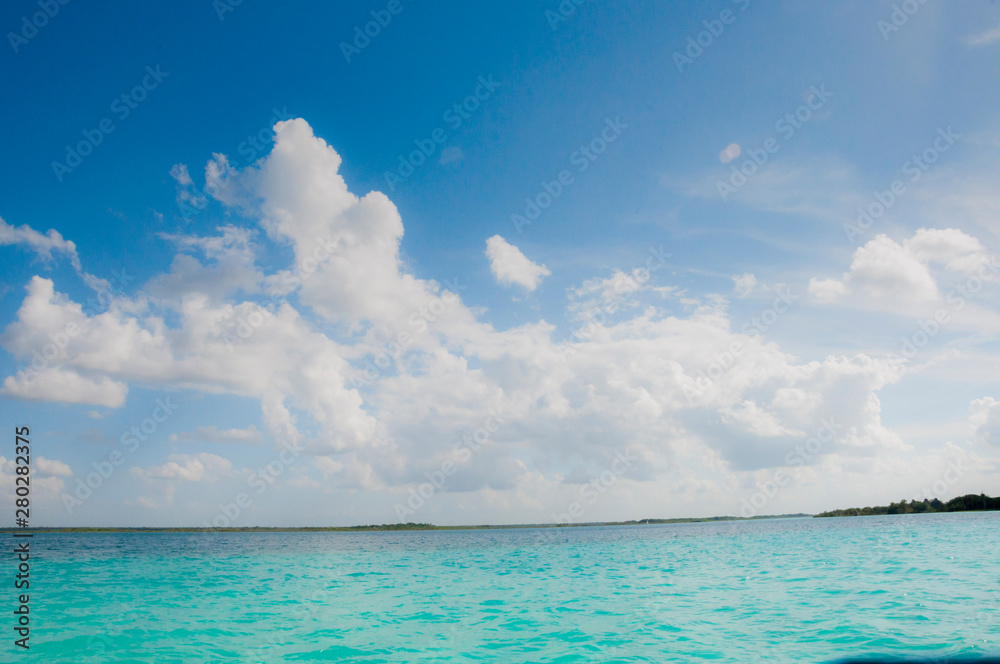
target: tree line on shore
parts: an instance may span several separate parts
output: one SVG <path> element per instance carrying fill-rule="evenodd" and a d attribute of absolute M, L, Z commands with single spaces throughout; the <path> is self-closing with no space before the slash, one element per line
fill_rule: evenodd
<path fill-rule="evenodd" d="M 1000 497 L 992 497 L 984 495 L 967 494 L 953 498 L 945 503 L 938 499 L 918 501 L 914 500 L 894 502 L 887 506 L 839 509 L 820 513 L 814 516 L 820 517 L 860 516 L 875 515 L 973 511 L 1000 510 Z"/>

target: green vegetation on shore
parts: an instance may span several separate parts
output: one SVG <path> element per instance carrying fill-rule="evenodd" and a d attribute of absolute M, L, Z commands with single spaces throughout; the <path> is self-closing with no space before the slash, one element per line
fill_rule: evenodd
<path fill-rule="evenodd" d="M 454 526 L 438 526 L 426 523 L 411 523 L 364 525 L 337 527 L 229 527 L 224 528 L 202 527 L 71 527 L 31 528 L 26 530 L 35 533 L 90 533 L 145 532 L 193 533 L 204 532 L 338 532 L 459 530 L 550 528 L 667 524 L 678 523 L 693 523 L 723 521 L 737 521 L 807 517 L 811 515 L 799 514 L 747 517 L 721 516 L 699 518 L 648 519 L 614 522 L 599 522 L 556 524 L 474 525 Z M 0 533 L 14 532 L 15 528 L 0 529 Z"/>
<path fill-rule="evenodd" d="M 218 528 L 214 527 L 52 527 L 30 528 L 26 530 L 35 533 L 106 533 L 141 532 L 186 533 L 215 532 L 233 533 L 254 532 L 365 532 L 510 529 L 588 527 L 671 524 L 779 519 L 785 518 L 858 516 L 1000 510 L 1000 497 L 991 497 L 984 494 L 968 494 L 943 502 L 939 500 L 908 501 L 904 500 L 885 506 L 839 509 L 812 515 L 804 513 L 754 516 L 749 518 L 733 516 L 721 516 L 693 518 L 646 519 L 626 521 L 603 522 L 488 525 L 468 525 L 440 526 L 427 523 L 416 523 L 374 524 L 349 526 L 289 527 L 251 526 Z M 21 532 L 25 529 L 0 528 L 0 533 Z"/>
<path fill-rule="evenodd" d="M 963 496 L 956 497 L 946 502 L 942 502 L 938 499 L 918 501 L 913 500 L 907 501 L 903 500 L 886 506 L 851 508 L 829 511 L 814 515 L 818 518 L 823 517 L 860 516 L 923 513 L 975 511 L 1000 510 L 1000 497 L 991 497 L 984 495 L 967 494 Z"/>

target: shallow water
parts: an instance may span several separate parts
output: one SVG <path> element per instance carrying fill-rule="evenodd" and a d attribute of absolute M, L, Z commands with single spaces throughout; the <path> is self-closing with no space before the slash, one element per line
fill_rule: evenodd
<path fill-rule="evenodd" d="M 826 661 L 848 656 L 886 654 L 917 656 L 996 654 L 1000 651 L 1000 512 L 590 528 L 364 533 L 164 534 L 155 533 L 35 535 L 31 570 L 32 660 L 50 662 L 523 662 L 777 662 Z M 3 661 L 15 661 L 7 643 Z"/>

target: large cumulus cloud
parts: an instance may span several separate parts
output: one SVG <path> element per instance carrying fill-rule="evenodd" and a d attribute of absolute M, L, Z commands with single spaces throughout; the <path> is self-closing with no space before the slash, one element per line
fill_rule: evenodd
<path fill-rule="evenodd" d="M 870 457 L 882 451 L 905 449 L 904 442 L 882 425 L 878 391 L 903 376 L 902 364 L 865 355 L 798 358 L 733 323 L 721 296 L 680 297 L 674 284 L 659 283 L 650 302 L 634 300 L 612 320 L 589 322 L 586 336 L 569 344 L 545 318 L 508 329 L 495 329 L 453 285 L 415 277 L 399 257 L 404 224 L 394 204 L 382 193 L 352 194 L 339 172 L 342 158 L 302 119 L 278 122 L 273 151 L 257 163 L 237 171 L 219 154 L 205 168 L 216 200 L 248 222 L 220 227 L 216 236 L 165 236 L 179 251 L 168 272 L 154 278 L 135 294 L 118 296 L 102 313 L 87 314 L 48 278 L 33 278 L 15 319 L 3 333 L 3 348 L 27 363 L 53 332 L 72 324 L 79 332 L 38 374 L 7 376 L 2 393 L 16 398 L 122 406 L 130 385 L 237 395 L 259 401 L 262 425 L 274 443 L 300 442 L 313 460 L 314 486 L 359 488 L 394 495 L 420 482 L 451 459 L 457 470 L 442 492 L 503 492 L 524 504 L 538 504 L 593 470 L 607 467 L 623 449 L 639 460 L 628 478 L 638 497 L 650 492 L 733 490 L 736 474 L 786 465 L 788 453 L 832 420 L 838 424 L 837 437 L 809 462 Z M 922 298 L 936 295 L 920 265 L 933 260 L 961 270 L 981 249 L 955 233 L 939 237 L 922 236 L 902 247 L 880 239 L 858 254 L 844 287 L 860 285 L 879 292 L 913 286 Z M 258 247 L 266 243 L 291 250 L 291 262 L 264 266 Z M 57 234 L 20 232 L 38 248 L 73 248 Z M 135 474 L 152 480 L 186 466 L 177 460 Z M 541 268 L 511 281 L 534 287 Z M 473 454 L 455 451 L 479 434 Z"/>

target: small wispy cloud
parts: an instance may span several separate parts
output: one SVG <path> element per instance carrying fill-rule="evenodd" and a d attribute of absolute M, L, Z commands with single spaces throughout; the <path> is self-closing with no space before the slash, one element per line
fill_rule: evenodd
<path fill-rule="evenodd" d="M 982 33 L 968 37 L 966 42 L 972 47 L 977 47 L 989 45 L 1000 40 L 1000 24 L 997 27 Z"/>
<path fill-rule="evenodd" d="M 732 278 L 734 282 L 734 289 L 738 296 L 742 298 L 750 294 L 757 285 L 758 283 L 754 274 L 750 273 L 746 273 L 741 275 L 734 275 Z"/>
<path fill-rule="evenodd" d="M 214 426 L 199 426 L 195 432 L 182 432 L 178 434 L 173 434 L 169 437 L 171 442 L 197 442 L 220 443 L 238 443 L 259 444 L 263 438 L 262 433 L 253 426 L 243 429 L 235 429 L 221 430 Z"/>

